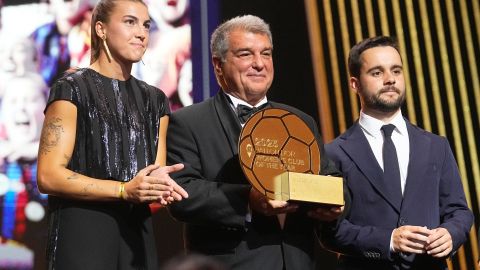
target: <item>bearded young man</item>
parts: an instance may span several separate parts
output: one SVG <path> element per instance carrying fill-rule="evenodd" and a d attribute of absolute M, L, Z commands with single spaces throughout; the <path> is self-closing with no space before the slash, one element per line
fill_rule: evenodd
<path fill-rule="evenodd" d="M 447 269 L 445 258 L 453 254 L 466 240 L 473 221 L 473 214 L 467 206 L 456 162 L 448 142 L 445 138 L 427 132 L 413 125 L 402 116 L 401 108 L 405 99 L 405 83 L 402 60 L 396 42 L 388 37 L 373 37 L 360 42 L 351 49 L 349 57 L 350 85 L 354 92 L 359 95 L 361 106 L 360 118 L 355 124 L 331 143 L 325 146 L 327 155 L 331 157 L 343 174 L 351 196 L 350 208 L 343 219 L 331 234 L 324 234 L 325 243 L 341 253 L 338 269 Z"/>

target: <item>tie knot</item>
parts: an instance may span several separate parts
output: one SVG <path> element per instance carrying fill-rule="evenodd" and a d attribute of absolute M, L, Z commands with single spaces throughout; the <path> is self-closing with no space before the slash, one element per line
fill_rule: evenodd
<path fill-rule="evenodd" d="M 381 128 L 381 129 L 383 132 L 385 137 L 391 137 L 392 133 L 395 128 L 395 125 L 391 124 L 387 124 L 389 125 L 383 125 Z"/>
<path fill-rule="evenodd" d="M 250 107 L 245 105 L 239 104 L 238 104 L 236 109 L 237 115 L 242 123 L 245 123 L 248 118 L 254 113 L 266 107 L 268 103 L 265 103 L 258 107 Z"/>

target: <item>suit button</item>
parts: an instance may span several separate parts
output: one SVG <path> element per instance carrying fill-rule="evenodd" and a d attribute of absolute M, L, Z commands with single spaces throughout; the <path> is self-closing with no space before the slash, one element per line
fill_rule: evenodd
<path fill-rule="evenodd" d="M 402 226 L 406 224 L 407 222 L 406 218 L 402 218 L 404 217 L 400 218 L 399 223 L 400 226 Z"/>

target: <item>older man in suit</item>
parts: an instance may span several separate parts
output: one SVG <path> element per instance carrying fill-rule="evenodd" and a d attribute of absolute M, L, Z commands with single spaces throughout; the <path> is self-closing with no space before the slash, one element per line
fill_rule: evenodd
<path fill-rule="evenodd" d="M 444 258 L 451 255 L 466 241 L 473 219 L 472 213 L 467 206 L 463 189 L 455 160 L 447 140 L 418 128 L 402 117 L 401 107 L 405 99 L 405 84 L 402 60 L 396 43 L 390 37 L 374 37 L 363 41 L 353 47 L 349 55 L 350 87 L 360 96 L 361 108 L 359 120 L 343 134 L 326 146 L 326 151 L 334 160 L 344 175 L 351 197 L 351 208 L 326 242 L 344 254 L 340 258 L 339 269 L 447 269 Z"/>
<path fill-rule="evenodd" d="M 171 176 L 189 192 L 189 199 L 169 208 L 172 216 L 186 223 L 185 232 L 186 248 L 190 251 L 211 255 L 224 262 L 232 269 L 314 269 L 314 246 L 315 236 L 314 229 L 317 221 L 332 221 L 342 212 L 339 207 L 318 208 L 308 211 L 298 211 L 298 205 L 286 202 L 270 200 L 251 187 L 240 169 L 237 146 L 240 132 L 245 118 L 245 109 L 268 107 L 287 109 L 295 113 L 304 120 L 321 143 L 320 137 L 314 119 L 297 109 L 283 104 L 267 101 L 266 94 L 273 80 L 272 37 L 268 25 L 258 17 L 248 15 L 230 19 L 218 27 L 212 35 L 211 46 L 213 66 L 218 81 L 222 89 L 217 95 L 203 102 L 181 109 L 172 115 L 167 139 L 168 159 L 171 163 L 181 162 L 185 164 L 184 170 Z M 323 157 L 321 167 L 322 174 L 337 174 L 336 167 L 327 159 Z M 277 214 L 287 214 L 283 229 L 276 216 Z M 323 155 L 323 144 L 321 150 Z"/>

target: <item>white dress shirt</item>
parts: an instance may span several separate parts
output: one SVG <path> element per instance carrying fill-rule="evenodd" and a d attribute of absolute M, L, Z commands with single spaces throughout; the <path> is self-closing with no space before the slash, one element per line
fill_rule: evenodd
<path fill-rule="evenodd" d="M 266 96 L 261 100 L 254 106 L 251 105 L 245 101 L 231 95 L 227 93 L 225 93 L 229 98 L 231 102 L 230 104 L 235 113 L 236 113 L 236 109 L 239 104 L 241 104 L 250 107 L 257 107 L 267 103 L 267 98 Z M 250 207 L 248 207 L 248 211 L 245 218 L 246 222 L 251 222 L 252 218 L 251 211 Z M 241 123 L 242 128 L 243 127 L 245 123 Z"/>
<path fill-rule="evenodd" d="M 404 190 L 406 182 L 409 160 L 409 138 L 406 123 L 400 110 L 395 116 L 390 123 L 385 123 L 362 112 L 360 114 L 359 123 L 366 137 L 373 152 L 380 167 L 383 169 L 383 156 L 382 154 L 384 137 L 381 128 L 383 125 L 390 124 L 396 125 L 391 137 L 396 149 L 399 165 L 402 194 Z"/>

